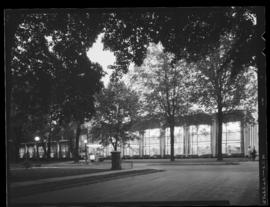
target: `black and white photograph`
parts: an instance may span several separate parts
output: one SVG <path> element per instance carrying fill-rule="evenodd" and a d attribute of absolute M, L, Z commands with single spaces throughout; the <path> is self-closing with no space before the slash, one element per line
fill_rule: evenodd
<path fill-rule="evenodd" d="M 5 110 L 6 206 L 14 206 L 165 206 L 255 206 L 268 205 L 268 162 L 266 98 L 265 11 L 265 6 L 231 6 L 193 7 L 157 7 L 81 8 L 5 9 L 3 18 L 4 34 Z"/>

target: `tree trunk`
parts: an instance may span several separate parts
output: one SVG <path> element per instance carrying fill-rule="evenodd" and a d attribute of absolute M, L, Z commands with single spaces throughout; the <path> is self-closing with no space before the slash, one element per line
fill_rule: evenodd
<path fill-rule="evenodd" d="M 117 143 L 115 143 L 114 150 L 117 151 Z"/>
<path fill-rule="evenodd" d="M 44 152 L 44 158 L 47 159 L 47 153 L 46 146 L 46 142 L 43 142 L 42 145 Z"/>
<path fill-rule="evenodd" d="M 222 129 L 223 115 L 222 108 L 220 107 L 218 107 L 217 120 L 217 126 L 218 124 L 217 131 L 217 160 L 219 161 L 223 160 L 222 155 Z"/>
<path fill-rule="evenodd" d="M 112 144 L 115 152 L 116 150 L 117 152 L 117 145 L 118 143 L 116 138 L 116 140 L 113 144 L 113 141 Z"/>
<path fill-rule="evenodd" d="M 19 154 L 20 142 L 22 134 L 22 127 L 15 127 L 14 132 L 15 132 L 15 136 L 13 140 L 12 138 L 13 142 L 14 150 L 15 151 L 13 157 L 14 155 L 14 161 L 17 162 L 19 161 Z"/>
<path fill-rule="evenodd" d="M 47 154 L 46 158 L 49 159 L 51 158 L 51 154 L 50 156 L 51 152 L 51 130 L 49 133 L 47 145 L 48 151 L 47 149 Z"/>
<path fill-rule="evenodd" d="M 174 124 L 172 124 L 174 123 L 170 124 L 170 134 L 171 148 L 171 155 L 170 160 L 173 161 L 175 160 L 174 153 Z"/>
<path fill-rule="evenodd" d="M 76 134 L 75 146 L 74 155 L 74 162 L 79 162 L 79 139 L 81 132 L 81 123 L 80 121 L 77 125 Z"/>
<path fill-rule="evenodd" d="M 73 158 L 74 157 L 73 142 L 73 136 L 75 135 L 69 137 L 69 145 L 68 152 L 69 152 L 68 156 L 69 158 Z"/>

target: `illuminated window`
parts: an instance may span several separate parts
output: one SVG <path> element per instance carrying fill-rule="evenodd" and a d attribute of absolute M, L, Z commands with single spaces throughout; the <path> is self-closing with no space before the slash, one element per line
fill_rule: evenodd
<path fill-rule="evenodd" d="M 222 152 L 228 154 L 240 153 L 241 151 L 241 130 L 240 121 L 236 122 L 231 122 L 225 123 L 223 124 L 222 143 Z"/>
<path fill-rule="evenodd" d="M 139 155 L 139 140 L 137 139 L 133 139 L 135 140 L 129 140 L 126 144 L 124 148 L 124 155 L 132 156 L 137 155 Z"/>
<path fill-rule="evenodd" d="M 19 156 L 21 159 L 22 157 L 23 159 L 25 152 L 26 154 L 25 149 L 24 147 L 20 147 L 19 152 Z"/>
<path fill-rule="evenodd" d="M 160 153 L 160 129 L 158 128 L 154 128 L 156 129 L 149 129 L 145 130 L 144 137 L 144 154 L 147 155 L 153 156 L 154 155 L 159 155 Z"/>
<path fill-rule="evenodd" d="M 29 146 L 28 148 L 29 158 L 33 158 L 34 156 L 34 147 L 33 146 Z"/>
<path fill-rule="evenodd" d="M 68 148 L 68 144 L 66 143 L 60 143 L 61 147 L 60 146 L 61 151 L 61 155 L 63 159 L 64 158 L 68 157 L 68 152 L 69 152 Z"/>
<path fill-rule="evenodd" d="M 38 146 L 38 151 L 39 157 L 44 157 L 45 155 L 45 154 L 44 150 L 42 146 Z"/>
<path fill-rule="evenodd" d="M 191 125 L 189 129 L 190 129 L 190 145 L 189 143 L 190 150 L 189 150 L 191 155 L 196 155 L 211 154 L 211 140 L 210 131 L 211 129 L 209 125 L 202 125 L 194 126 L 196 125 Z"/>

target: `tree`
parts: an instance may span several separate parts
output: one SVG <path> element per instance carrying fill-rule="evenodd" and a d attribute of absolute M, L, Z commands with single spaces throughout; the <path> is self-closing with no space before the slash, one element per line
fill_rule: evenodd
<path fill-rule="evenodd" d="M 66 121 L 76 121 L 78 124 L 76 136 L 76 146 L 78 146 L 78 140 L 80 133 L 80 129 L 79 125 L 94 112 L 93 95 L 101 89 L 102 85 L 100 81 L 102 74 L 101 66 L 91 63 L 86 54 L 87 49 L 91 46 L 102 29 L 102 20 L 103 16 L 94 12 L 92 13 L 48 13 L 26 14 L 21 17 L 14 34 L 15 38 L 14 44 L 11 48 L 11 52 L 13 57 L 10 67 L 11 81 L 10 79 L 12 100 L 16 107 L 24 116 L 23 122 L 29 122 L 29 116 L 44 117 L 50 118 L 49 123 L 53 121 L 61 123 L 63 119 Z M 75 152 L 75 160 L 78 157 Z M 18 97 L 23 97 L 21 101 Z"/>
<path fill-rule="evenodd" d="M 175 62 L 184 58 L 191 63 L 204 59 L 218 47 L 222 38 L 229 35 L 232 40 L 230 48 L 226 53 L 226 61 L 223 62 L 225 70 L 230 68 L 229 73 L 231 73 L 232 79 L 250 66 L 255 67 L 261 65 L 263 68 L 262 61 L 259 61 L 263 47 L 261 36 L 264 30 L 263 27 L 264 20 L 262 8 L 257 7 L 221 7 L 217 8 L 194 8 L 162 9 L 143 9 L 137 12 L 126 10 L 128 11 L 113 12 L 110 17 L 105 32 L 104 41 L 107 48 L 111 48 L 115 52 L 117 59 L 116 64 L 131 62 L 140 65 L 146 56 L 146 46 L 145 41 L 157 43 L 160 41 L 166 50 L 163 51 L 173 53 L 175 58 Z M 259 108 L 264 103 L 262 99 L 259 103 Z M 262 75 L 258 77 L 265 83 Z"/>
<path fill-rule="evenodd" d="M 190 111 L 191 106 L 190 101 L 192 94 L 192 90 L 195 80 L 192 76 L 194 75 L 189 67 L 184 60 L 172 63 L 173 58 L 172 54 L 166 53 L 156 47 L 150 47 L 146 58 L 142 66 L 134 69 L 134 73 L 132 78 L 137 86 L 139 85 L 142 94 L 145 100 L 145 109 L 151 117 L 155 117 L 159 116 L 159 119 L 163 120 L 164 124 L 169 126 L 170 130 L 171 150 L 171 161 L 174 161 L 174 128 L 178 117 L 181 116 L 187 115 Z"/>
<path fill-rule="evenodd" d="M 92 64 L 86 56 L 77 58 L 77 63 L 74 68 L 69 68 L 67 72 L 68 74 L 68 79 L 64 79 L 67 81 L 64 85 L 66 87 L 61 90 L 63 93 L 61 104 L 62 102 L 61 118 L 68 122 L 74 121 L 77 125 L 76 134 L 76 141 L 74 155 L 75 161 L 78 161 L 79 138 L 81 131 L 81 126 L 85 121 L 89 121 L 95 113 L 94 100 L 94 94 L 98 92 L 102 88 L 101 78 L 103 73 L 101 67 L 97 64 Z"/>
<path fill-rule="evenodd" d="M 175 61 L 185 58 L 191 62 L 196 61 L 210 52 L 213 46 L 219 42 L 221 36 L 230 33 L 234 33 L 234 43 L 231 51 L 227 54 L 232 61 L 232 65 L 234 73 L 243 69 L 248 65 L 254 65 L 258 64 L 256 45 L 262 34 L 260 30 L 260 24 L 257 24 L 257 18 L 261 19 L 262 15 L 260 7 L 230 7 L 202 8 L 163 8 L 155 9 L 149 8 L 133 10 L 128 10 L 112 11 L 108 15 L 107 21 L 105 23 L 105 28 L 104 43 L 106 48 L 114 51 L 117 58 L 114 68 L 126 72 L 130 62 L 134 62 L 137 65 L 141 65 L 146 55 L 149 42 L 157 43 L 161 42 L 166 52 L 172 52 L 175 56 Z"/>
<path fill-rule="evenodd" d="M 91 131 L 93 135 L 94 139 L 99 140 L 103 145 L 107 145 L 112 144 L 114 151 L 117 151 L 117 147 L 121 144 L 125 145 L 126 141 L 138 138 L 133 131 L 133 124 L 137 121 L 139 109 L 140 107 L 137 94 L 126 86 L 123 82 L 110 82 L 107 89 L 106 87 L 101 93 L 97 95 L 97 109 L 96 114 L 93 120 L 93 125 Z"/>
<path fill-rule="evenodd" d="M 16 40 L 14 37 L 17 30 L 21 29 L 21 35 L 25 38 L 21 41 L 24 45 L 29 43 L 42 42 L 48 43 L 44 37 L 52 37 L 52 44 L 58 52 L 57 57 L 58 61 L 53 61 L 52 65 L 58 68 L 61 64 L 65 65 L 70 57 L 70 62 L 75 60 L 78 55 L 73 54 L 81 54 L 85 53 L 85 49 L 92 45 L 98 33 L 105 31 L 104 39 L 105 47 L 113 51 L 117 57 L 116 65 L 112 66 L 116 72 L 122 71 L 126 72 L 130 62 L 140 65 L 146 56 L 147 47 L 149 42 L 160 42 L 164 45 L 165 50 L 173 53 L 176 61 L 184 57 L 189 61 L 199 60 L 211 51 L 219 41 L 221 36 L 231 32 L 234 36 L 234 44 L 228 55 L 232 62 L 233 73 L 236 74 L 248 65 L 255 65 L 260 63 L 257 58 L 263 48 L 256 47 L 257 42 L 261 37 L 262 10 L 257 7 L 223 7 L 221 8 L 199 8 L 157 9 L 123 10 L 119 11 L 111 10 L 102 13 L 98 10 L 92 10 L 84 12 L 80 12 L 70 10 L 64 11 L 59 11 L 55 10 L 44 12 L 35 9 L 33 12 L 25 11 L 15 12 L 15 16 L 11 12 L 6 15 L 7 24 L 6 31 L 6 37 L 11 37 L 6 40 L 7 55 L 7 80 L 10 81 L 10 66 L 12 50 L 17 47 L 13 45 Z M 42 56 L 51 54 L 42 50 L 38 53 L 34 53 L 32 57 L 39 57 L 38 62 Z M 7 87 L 7 100 L 10 101 L 10 87 Z M 27 31 L 34 34 L 34 38 L 27 37 Z M 41 61 L 41 65 L 47 64 L 47 58 L 45 61 Z M 29 53 L 32 49 L 23 47 Z M 27 57 L 23 60 L 28 64 L 33 65 L 33 63 L 27 63 Z M 8 114 L 7 118 L 9 119 L 9 105 L 7 108 Z M 258 19 L 259 24 L 256 24 L 256 19 Z M 262 79 L 263 75 L 258 77 Z"/>
<path fill-rule="evenodd" d="M 222 125 L 224 113 L 230 111 L 239 109 L 244 110 L 249 110 L 250 113 L 255 110 L 257 100 L 256 79 L 254 71 L 250 70 L 250 68 L 243 69 L 236 74 L 234 72 L 233 62 L 228 54 L 231 50 L 233 46 L 233 37 L 229 35 L 222 37 L 219 44 L 203 59 L 202 59 L 196 63 L 196 68 L 198 69 L 197 76 L 197 82 L 196 87 L 198 102 L 211 112 L 217 113 L 217 121 L 218 125 L 217 132 L 217 159 L 222 161 Z"/>

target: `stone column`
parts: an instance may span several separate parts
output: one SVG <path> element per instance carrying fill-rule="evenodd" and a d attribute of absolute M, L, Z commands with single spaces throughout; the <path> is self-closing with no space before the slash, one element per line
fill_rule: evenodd
<path fill-rule="evenodd" d="M 259 141 L 258 137 L 259 139 L 258 134 L 258 124 L 254 124 L 256 125 L 253 125 L 254 131 L 254 135 L 255 145 L 258 155 L 260 150 L 259 147 Z"/>
<path fill-rule="evenodd" d="M 140 136 L 139 145 L 139 156 L 142 157 L 143 157 L 144 153 L 144 132 L 142 131 L 143 132 L 139 132 Z"/>
<path fill-rule="evenodd" d="M 164 158 L 165 152 L 165 144 L 166 146 L 165 137 L 165 128 L 163 127 L 164 128 L 160 128 L 160 154 L 162 158 Z"/>
<path fill-rule="evenodd" d="M 250 125 L 246 125 L 245 127 L 244 125 L 244 131 L 243 129 L 244 137 L 244 154 L 246 157 L 249 153 L 248 152 L 248 146 L 250 146 L 250 129 L 251 129 Z"/>
<path fill-rule="evenodd" d="M 217 141 L 216 143 L 217 135 L 217 118 L 215 114 L 212 118 L 211 133 L 211 147 L 212 155 L 215 156 L 216 156 L 217 146 Z"/>
<path fill-rule="evenodd" d="M 60 157 L 60 146 L 59 141 L 56 142 L 57 148 L 56 147 L 57 152 L 56 150 L 58 160 Z"/>
<path fill-rule="evenodd" d="M 63 158 L 62 149 L 62 145 L 60 145 L 64 143 L 59 141 L 59 158 L 62 159 Z"/>
<path fill-rule="evenodd" d="M 189 126 L 185 124 L 183 127 L 183 134 L 184 132 L 183 136 L 184 146 L 183 152 L 184 150 L 184 156 L 186 156 L 186 158 L 189 154 L 189 141 L 190 137 L 189 132 Z"/>
<path fill-rule="evenodd" d="M 244 139 L 245 125 L 243 120 L 241 120 L 240 123 L 240 152 L 243 156 L 244 154 Z"/>

